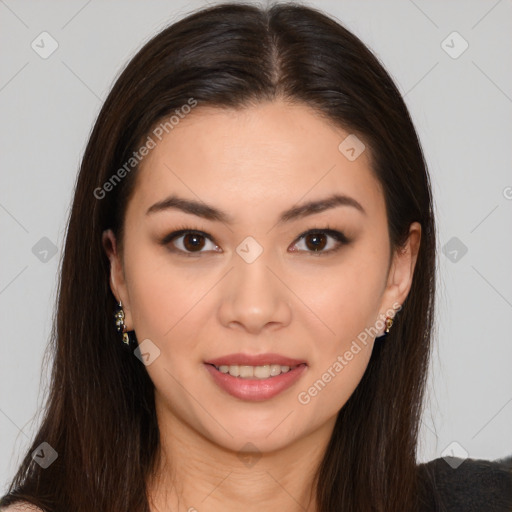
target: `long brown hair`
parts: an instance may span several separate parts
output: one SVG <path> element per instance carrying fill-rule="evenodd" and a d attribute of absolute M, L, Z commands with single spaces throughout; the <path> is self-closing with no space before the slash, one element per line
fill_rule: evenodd
<path fill-rule="evenodd" d="M 319 512 L 413 511 L 417 506 L 418 493 L 416 449 L 431 348 L 435 287 L 436 238 L 430 182 L 422 150 L 407 108 L 395 84 L 371 51 L 341 24 L 315 9 L 292 3 L 275 4 L 266 8 L 234 2 L 201 9 L 164 29 L 140 49 L 116 81 L 99 114 L 86 148 L 77 180 L 61 266 L 56 317 L 50 344 L 53 361 L 50 388 L 41 425 L 0 506 L 24 499 L 50 512 L 149 512 L 145 483 L 153 468 L 160 441 L 154 406 L 154 387 L 142 363 L 122 348 L 112 317 L 116 303 L 109 286 L 109 263 L 102 246 L 102 231 L 111 227 L 120 240 L 125 209 L 134 187 L 137 165 L 111 186 L 106 194 L 97 192 L 133 155 L 157 123 L 194 99 L 198 105 L 240 109 L 258 102 L 282 98 L 311 106 L 329 122 L 358 135 L 371 150 L 372 168 L 384 191 L 391 246 L 394 251 L 406 240 L 411 222 L 418 221 L 422 227 L 422 238 L 411 290 L 386 340 L 375 345 L 367 371 L 353 394 L 339 413 L 330 443 L 316 474 Z M 45 441 L 59 454 L 56 460 L 44 470 L 32 460 L 31 453 Z"/>

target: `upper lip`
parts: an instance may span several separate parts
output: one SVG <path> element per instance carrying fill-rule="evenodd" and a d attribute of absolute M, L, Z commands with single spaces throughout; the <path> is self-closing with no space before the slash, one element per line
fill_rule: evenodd
<path fill-rule="evenodd" d="M 269 353 L 254 355 L 240 353 L 236 353 L 223 356 L 205 361 L 206 364 L 211 364 L 216 366 L 227 365 L 227 366 L 234 365 L 261 366 L 274 364 L 278 364 L 282 366 L 296 366 L 302 364 L 307 364 L 305 360 L 296 359 L 273 353 Z"/>

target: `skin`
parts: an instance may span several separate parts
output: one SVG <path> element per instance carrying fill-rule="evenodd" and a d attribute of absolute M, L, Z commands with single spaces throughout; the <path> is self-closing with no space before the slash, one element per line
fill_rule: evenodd
<path fill-rule="evenodd" d="M 359 334 L 404 301 L 410 289 L 421 236 L 421 225 L 412 223 L 408 243 L 389 260 L 390 246 L 383 192 L 371 170 L 368 149 L 351 162 L 337 148 L 348 133 L 328 123 L 307 106 L 274 101 L 236 111 L 199 106 L 164 137 L 142 162 L 134 193 L 127 206 L 122 253 L 111 230 L 104 232 L 103 243 L 111 263 L 111 290 L 123 304 L 128 330 L 135 330 L 139 342 L 150 338 L 161 354 L 146 368 L 155 386 L 156 407 L 162 443 L 157 470 L 148 485 L 152 511 L 316 511 L 312 477 L 330 439 L 338 413 L 356 388 L 366 370 L 374 342 L 373 336 L 336 376 L 307 404 L 299 403 L 298 392 L 305 391 L 348 349 Z M 272 399 L 256 402 L 234 398 L 215 385 L 203 361 L 235 352 L 257 353 L 274 352 L 306 361 L 309 367 L 297 383 Z M 204 219 L 173 209 L 147 214 L 148 207 L 172 194 L 213 205 L 234 217 L 233 225 Z M 330 196 L 334 191 L 353 197 L 364 207 L 365 214 L 350 206 L 340 206 L 277 226 L 278 214 L 294 205 Z M 314 245 L 298 239 L 307 229 L 328 227 L 343 232 L 351 241 L 330 254 L 314 255 Z M 162 246 L 160 239 L 183 226 L 208 233 L 213 241 L 203 238 L 204 246 L 191 258 L 169 249 L 185 250 L 183 237 Z M 248 235 L 254 238 L 264 250 L 250 265 L 235 250 Z M 249 442 L 256 447 L 258 458 L 254 464 L 245 464 L 240 450 Z M 320 245 L 323 252 L 339 244 L 329 236 Z"/>

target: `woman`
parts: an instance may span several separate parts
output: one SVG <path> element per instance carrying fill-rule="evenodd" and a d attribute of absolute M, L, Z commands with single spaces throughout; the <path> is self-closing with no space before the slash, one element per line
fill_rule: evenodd
<path fill-rule="evenodd" d="M 415 455 L 431 345 L 435 287 L 435 224 L 429 178 L 419 141 L 404 102 L 388 74 L 362 42 L 336 22 L 314 9 L 292 4 L 261 8 L 236 3 L 200 10 L 162 31 L 142 48 L 119 77 L 100 112 L 83 157 L 70 216 L 60 280 L 51 389 L 43 422 L 2 504 L 9 511 L 29 509 L 51 511 L 151 511 L 284 510 L 292 512 L 440 510 L 464 498 L 465 487 L 475 490 L 473 483 L 455 484 L 455 476 L 495 482 L 495 488 L 477 488 L 473 498 L 508 511 L 512 486 L 506 464 L 465 461 L 455 473 L 442 459 L 418 466 Z"/>

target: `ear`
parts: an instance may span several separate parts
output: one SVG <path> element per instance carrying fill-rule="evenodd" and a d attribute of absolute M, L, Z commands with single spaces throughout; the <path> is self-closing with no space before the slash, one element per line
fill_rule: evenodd
<path fill-rule="evenodd" d="M 118 303 L 121 300 L 125 314 L 125 324 L 129 330 L 132 330 L 132 321 L 130 311 L 130 307 L 129 298 L 126 285 L 122 260 L 118 250 L 117 241 L 115 236 L 111 229 L 103 231 L 102 238 L 103 247 L 110 261 L 110 288 Z"/>
<path fill-rule="evenodd" d="M 395 251 L 388 275 L 388 279 L 381 306 L 381 318 L 385 318 L 390 311 L 397 310 L 397 305 L 402 305 L 406 299 L 411 287 L 421 239 L 421 225 L 417 222 L 413 222 L 410 226 L 408 238 L 404 246 Z"/>

